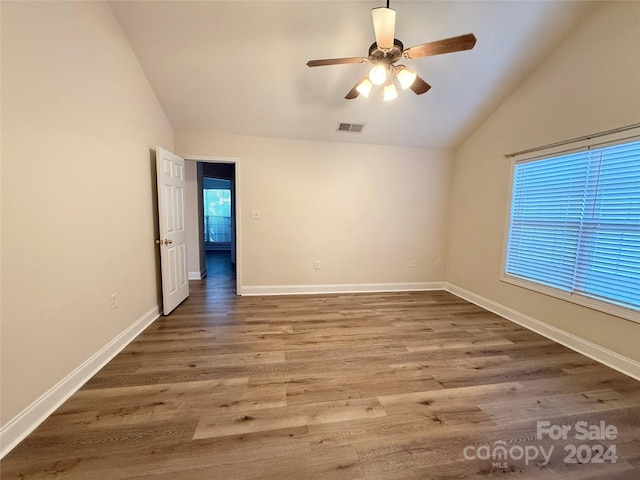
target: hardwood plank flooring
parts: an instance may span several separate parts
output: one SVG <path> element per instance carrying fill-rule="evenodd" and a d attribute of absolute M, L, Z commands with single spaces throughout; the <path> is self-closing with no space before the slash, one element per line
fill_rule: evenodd
<path fill-rule="evenodd" d="M 430 292 L 268 297 L 236 297 L 232 278 L 217 274 L 214 266 L 206 280 L 191 282 L 191 297 L 169 316 L 160 318 L 88 382 L 35 431 L 0 462 L 1 479 L 59 478 L 78 479 L 239 479 L 406 480 L 482 478 L 567 479 L 640 479 L 640 383 L 446 292 Z M 614 439 L 576 439 L 581 427 L 595 429 L 603 423 L 618 429 Z M 538 421 L 570 429 L 566 438 L 536 437 Z M 617 457 L 597 458 L 598 445 L 614 449 Z M 564 462 L 573 445 L 580 451 L 574 463 Z M 490 453 L 503 445 L 508 456 L 491 458 Z M 549 462 L 543 462 L 542 452 L 549 452 Z"/>

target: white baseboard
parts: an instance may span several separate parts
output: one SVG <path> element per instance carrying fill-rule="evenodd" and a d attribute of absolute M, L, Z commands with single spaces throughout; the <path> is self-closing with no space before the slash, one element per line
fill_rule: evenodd
<path fill-rule="evenodd" d="M 640 363 L 632 359 L 626 357 L 555 327 L 488 299 L 452 284 L 446 284 L 446 290 L 455 295 L 535 332 L 569 348 L 635 379 L 640 381 Z"/>
<path fill-rule="evenodd" d="M 192 272 L 188 272 L 188 280 L 201 280 L 206 276 L 206 272 L 194 271 Z"/>
<path fill-rule="evenodd" d="M 105 365 L 122 350 L 148 326 L 160 316 L 159 306 L 155 306 L 147 312 L 135 322 L 64 378 L 16 416 L 0 429 L 0 460 L 8 453 L 61 405 Z"/>
<path fill-rule="evenodd" d="M 441 290 L 445 289 L 445 282 L 404 282 L 400 283 L 377 283 L 355 284 L 335 284 L 313 285 L 287 285 L 243 286 L 239 288 L 239 295 L 247 296 L 270 295 L 314 294 L 358 293 L 387 292 L 399 292 L 418 291 Z"/>

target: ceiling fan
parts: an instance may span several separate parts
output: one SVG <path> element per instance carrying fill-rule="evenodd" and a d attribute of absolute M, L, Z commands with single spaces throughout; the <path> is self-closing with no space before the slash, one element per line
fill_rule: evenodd
<path fill-rule="evenodd" d="M 312 60 L 308 61 L 306 66 L 313 67 L 331 65 L 369 62 L 373 65 L 372 69 L 360 79 L 346 95 L 345 99 L 352 99 L 362 95 L 367 98 L 375 85 L 384 85 L 383 101 L 394 100 L 398 95 L 394 82 L 395 78 L 403 90 L 409 88 L 418 95 L 426 92 L 432 87 L 415 73 L 403 65 L 395 63 L 401 59 L 410 60 L 418 58 L 472 49 L 476 42 L 476 37 L 471 33 L 459 36 L 426 43 L 405 49 L 401 41 L 394 38 L 395 28 L 395 10 L 389 8 L 389 0 L 385 7 L 378 7 L 371 10 L 375 36 L 376 41 L 370 46 L 368 57 L 354 57 Z"/>

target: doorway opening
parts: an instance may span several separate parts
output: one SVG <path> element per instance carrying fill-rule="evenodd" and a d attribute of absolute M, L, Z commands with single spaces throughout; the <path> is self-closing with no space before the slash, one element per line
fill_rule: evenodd
<path fill-rule="evenodd" d="M 217 288 L 227 288 L 235 290 L 236 284 L 236 224 L 235 213 L 236 209 L 235 200 L 235 163 L 198 162 L 198 171 L 202 176 L 200 196 L 202 200 L 202 206 L 200 230 L 200 240 L 205 248 L 200 249 L 205 254 L 206 282 L 217 284 Z"/>

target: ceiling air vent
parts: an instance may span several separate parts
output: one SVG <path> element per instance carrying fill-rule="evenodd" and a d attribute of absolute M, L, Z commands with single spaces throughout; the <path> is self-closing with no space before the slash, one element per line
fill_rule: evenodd
<path fill-rule="evenodd" d="M 365 124 L 360 124 L 342 123 L 342 122 L 338 124 L 337 131 L 339 132 L 360 133 L 362 132 L 364 125 Z"/>

